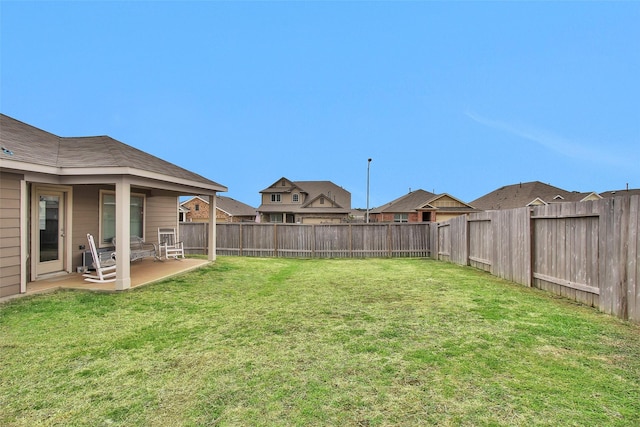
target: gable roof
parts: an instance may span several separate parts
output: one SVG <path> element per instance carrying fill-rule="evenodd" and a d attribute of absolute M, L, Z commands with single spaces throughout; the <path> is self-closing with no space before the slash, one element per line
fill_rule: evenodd
<path fill-rule="evenodd" d="M 227 188 L 211 180 L 107 136 L 79 137 L 61 137 L 24 123 L 0 113 L 0 140 L 3 149 L 0 153 L 0 168 L 7 170 L 41 173 L 66 177 L 94 175 L 132 175 L 181 185 L 194 186 L 203 190 L 220 191 L 227 191 Z"/>
<path fill-rule="evenodd" d="M 229 197 L 216 195 L 216 208 L 232 216 L 250 216 L 254 217 L 256 214 L 256 209 L 248 205 Z M 204 203 L 209 204 L 208 196 L 202 195 L 191 197 L 191 198 L 180 203 L 182 207 L 195 199 L 199 199 Z"/>
<path fill-rule="evenodd" d="M 370 210 L 370 213 L 396 213 L 414 211 L 426 204 L 437 195 L 421 189 L 410 191 L 410 192 L 379 207 Z"/>
<path fill-rule="evenodd" d="M 321 197 L 324 197 L 331 201 L 336 207 L 345 208 L 350 210 L 351 204 L 350 193 L 337 185 L 330 181 L 296 181 L 295 184 L 303 192 L 308 193 L 308 201 L 302 206 L 306 206 Z"/>
<path fill-rule="evenodd" d="M 293 191 L 297 188 L 296 183 L 284 177 L 282 177 L 276 181 L 266 188 L 260 191 L 260 193 L 288 193 Z M 304 190 L 298 188 L 299 191 L 304 192 Z"/>
<path fill-rule="evenodd" d="M 420 189 L 411 192 L 377 208 L 371 210 L 370 213 L 378 214 L 381 213 L 404 213 L 431 210 L 454 212 L 472 212 L 476 210 L 473 207 L 458 199 L 446 193 L 436 194 Z M 438 201 L 444 199 L 452 200 L 459 206 L 438 206 Z"/>
<path fill-rule="evenodd" d="M 514 184 L 499 188 L 469 203 L 475 207 L 482 210 L 491 210 L 510 209 L 539 204 L 544 204 L 564 202 L 575 202 L 584 200 L 592 195 L 597 194 L 592 192 L 583 193 L 577 192 L 572 192 L 538 181 Z"/>
<path fill-rule="evenodd" d="M 259 192 L 268 194 L 277 193 L 289 193 L 298 192 L 306 195 L 302 204 L 289 204 L 285 203 L 273 204 L 263 204 L 257 209 L 261 212 L 306 212 L 329 213 L 348 213 L 351 209 L 351 194 L 343 188 L 330 181 L 292 181 L 284 177 L 282 177 L 270 186 Z M 323 197 L 331 202 L 324 207 L 310 207 L 311 203 Z M 281 185 L 284 181 L 285 185 Z"/>

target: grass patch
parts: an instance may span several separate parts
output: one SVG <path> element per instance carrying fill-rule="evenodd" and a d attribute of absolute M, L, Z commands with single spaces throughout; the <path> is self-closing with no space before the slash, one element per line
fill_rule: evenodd
<path fill-rule="evenodd" d="M 495 278 L 477 270 L 422 259 L 311 260 L 220 257 L 214 265 L 151 286 L 113 295 L 70 291 L 10 301 L 0 306 L 0 425 L 13 426 L 55 425 L 96 426 L 328 425 L 378 426 L 453 425 L 584 425 L 621 426 L 640 425 L 640 328 L 583 306 Z"/>

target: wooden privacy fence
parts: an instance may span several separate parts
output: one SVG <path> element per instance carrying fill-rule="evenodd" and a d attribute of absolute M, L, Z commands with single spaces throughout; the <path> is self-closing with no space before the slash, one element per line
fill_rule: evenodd
<path fill-rule="evenodd" d="M 430 257 L 429 232 L 430 224 L 324 224 L 314 225 L 294 224 L 218 223 L 216 227 L 216 254 L 224 255 L 274 257 L 318 257 L 323 258 L 366 257 Z M 206 253 L 208 224 L 204 223 L 180 223 L 180 238 L 184 242 L 185 250 L 188 254 Z"/>
<path fill-rule="evenodd" d="M 217 255 L 281 257 L 428 257 L 483 269 L 496 276 L 527 286 L 540 288 L 598 308 L 604 312 L 640 323 L 640 264 L 638 260 L 640 245 L 638 236 L 640 196 L 610 198 L 592 202 L 560 203 L 529 208 L 483 212 L 457 217 L 443 223 L 397 224 L 362 224 L 316 225 L 239 223 L 217 224 Z M 207 223 L 180 223 L 180 234 L 187 253 L 207 253 Z"/>
<path fill-rule="evenodd" d="M 610 198 L 592 202 L 562 203 L 510 210 L 483 212 L 437 224 L 431 231 L 432 253 L 439 259 L 483 269 L 495 275 L 517 283 L 546 290 L 598 308 L 604 312 L 640 323 L 640 264 L 638 260 L 640 245 L 638 235 L 640 211 L 640 196 Z"/>

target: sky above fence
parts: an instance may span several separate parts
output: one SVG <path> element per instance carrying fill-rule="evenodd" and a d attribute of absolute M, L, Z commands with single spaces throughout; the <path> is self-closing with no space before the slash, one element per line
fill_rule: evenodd
<path fill-rule="evenodd" d="M 371 208 L 417 189 L 449 194 L 468 202 L 504 185 L 538 180 L 572 191 L 605 191 L 640 186 L 640 2 L 168 2 L 0 2 L 0 105 L 2 113 L 61 136 L 107 135 L 228 186 L 228 196 L 257 207 L 260 191 L 284 176 L 294 181 L 330 180 L 352 192 L 352 207 L 365 207 L 368 177 Z"/>

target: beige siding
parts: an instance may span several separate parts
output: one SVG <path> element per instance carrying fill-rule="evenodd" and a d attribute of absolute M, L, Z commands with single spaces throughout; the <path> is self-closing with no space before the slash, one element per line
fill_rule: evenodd
<path fill-rule="evenodd" d="M 448 214 L 439 212 L 438 211 L 436 215 L 437 217 L 437 221 L 440 222 L 448 221 L 449 220 L 457 217 L 461 215 L 459 214 L 454 214 L 456 213 Z"/>
<path fill-rule="evenodd" d="M 602 199 L 595 194 L 592 194 L 590 195 L 581 201 L 596 201 Z"/>
<path fill-rule="evenodd" d="M 178 207 L 179 203 L 177 194 L 164 193 L 159 195 L 154 195 L 147 197 L 146 202 L 145 229 L 145 241 L 154 243 L 158 243 L 158 228 L 163 227 L 172 227 L 178 229 Z"/>
<path fill-rule="evenodd" d="M 20 277 L 21 272 L 20 265 L 20 184 L 21 176 L 16 174 L 0 173 L 0 297 L 3 297 L 20 293 Z"/>
<path fill-rule="evenodd" d="M 72 242 L 72 268 L 75 270 L 78 266 L 82 265 L 82 255 L 88 248 L 87 233 L 92 234 L 98 242 L 99 230 L 99 217 L 100 189 L 108 189 L 112 191 L 113 187 L 107 187 L 95 185 L 78 185 L 73 187 L 73 223 L 72 227 L 73 231 Z M 82 245 L 86 249 L 79 249 Z"/>
<path fill-rule="evenodd" d="M 331 199 L 324 197 L 315 200 L 307 207 L 320 208 L 328 208 L 333 207 L 335 206 Z M 323 201 L 323 203 L 320 202 Z"/>
<path fill-rule="evenodd" d="M 82 255 L 88 249 L 87 232 L 98 238 L 100 231 L 100 190 L 106 190 L 113 191 L 113 186 L 89 185 L 78 185 L 73 187 L 73 240 L 72 244 L 73 256 L 73 270 L 82 265 Z M 159 227 L 178 227 L 177 209 L 178 203 L 177 195 L 171 193 L 163 192 L 158 195 L 153 194 L 147 190 L 131 188 L 132 194 L 144 194 L 146 199 L 145 218 L 145 241 L 157 243 L 157 231 Z M 84 245 L 84 249 L 79 248 Z"/>
<path fill-rule="evenodd" d="M 430 204 L 435 207 L 466 207 L 468 206 L 452 198 L 447 196 L 444 196 Z"/>

